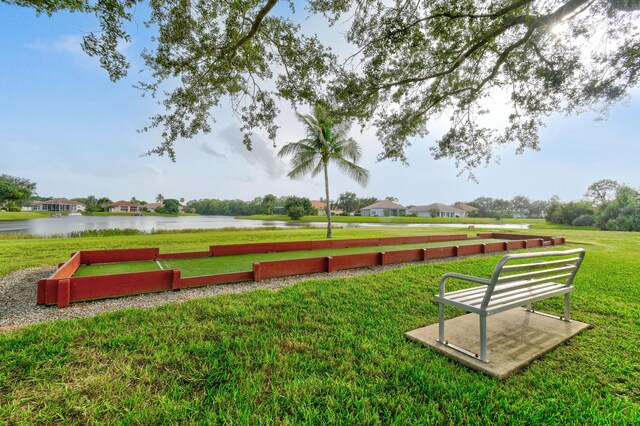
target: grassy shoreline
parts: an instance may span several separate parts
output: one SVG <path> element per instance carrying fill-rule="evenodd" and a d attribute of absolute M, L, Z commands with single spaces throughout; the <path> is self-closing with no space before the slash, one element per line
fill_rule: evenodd
<path fill-rule="evenodd" d="M 0 211 L 0 221 L 9 220 L 23 220 L 45 218 L 49 216 L 45 213 L 34 212 L 28 211 L 14 212 Z"/>
<path fill-rule="evenodd" d="M 640 250 L 640 233 L 562 230 L 570 245 L 586 247 L 588 253 L 574 283 L 571 316 L 594 326 L 549 353 L 503 383 L 471 371 L 426 348 L 407 341 L 403 332 L 437 321 L 438 307 L 433 301 L 441 274 L 450 271 L 487 277 L 500 255 L 425 264 L 356 277 L 307 280 L 278 291 L 260 290 L 166 305 L 149 309 L 129 309 L 88 318 L 37 324 L 0 334 L 0 418 L 5 424 L 30 423 L 221 424 L 602 424 L 635 425 L 640 419 L 640 371 L 636 357 L 640 346 L 640 288 L 637 284 L 637 254 Z M 43 251 L 53 258 L 93 244 L 109 249 L 119 246 L 160 246 L 165 250 L 188 250 L 203 243 L 322 239 L 323 229 L 243 231 L 77 239 L 0 241 L 0 257 L 12 252 L 0 265 L 37 257 Z M 336 230 L 336 238 L 389 235 L 390 229 L 362 229 Z M 561 313 L 562 298 L 553 298 L 534 305 L 543 312 Z M 393 234 L 402 235 L 416 228 L 393 228 Z M 460 315 L 459 310 L 447 309 L 447 318 Z"/>
<path fill-rule="evenodd" d="M 500 220 L 489 218 L 437 218 L 415 217 L 381 217 L 359 216 L 332 216 L 332 222 L 347 223 L 395 223 L 399 224 L 412 223 L 467 224 L 504 224 L 508 223 L 519 224 L 532 224 L 545 223 L 545 220 L 540 218 L 523 219 L 517 218 L 507 218 Z M 236 219 L 263 220 L 274 220 L 292 222 L 327 222 L 326 215 L 306 216 L 297 221 L 291 219 L 286 215 L 252 215 L 250 216 L 237 216 Z"/>
<path fill-rule="evenodd" d="M 82 216 L 137 216 L 140 214 L 138 213 L 111 212 L 82 212 Z M 200 216 L 195 213 L 187 213 L 171 214 L 165 213 L 147 212 L 143 212 L 144 216 L 167 216 L 171 217 L 186 216 Z"/>

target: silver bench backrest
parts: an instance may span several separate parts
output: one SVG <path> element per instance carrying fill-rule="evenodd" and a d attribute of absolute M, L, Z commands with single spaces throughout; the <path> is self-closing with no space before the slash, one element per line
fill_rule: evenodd
<path fill-rule="evenodd" d="M 493 294 L 517 288 L 524 288 L 535 285 L 553 282 L 558 283 L 564 282 L 565 287 L 570 287 L 585 254 L 585 250 L 580 248 L 563 251 L 553 251 L 507 255 L 502 258 L 495 267 L 481 306 L 483 309 L 487 307 Z"/>

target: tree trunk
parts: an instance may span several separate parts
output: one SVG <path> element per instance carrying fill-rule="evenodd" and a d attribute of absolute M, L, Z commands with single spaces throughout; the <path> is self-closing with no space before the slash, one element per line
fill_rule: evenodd
<path fill-rule="evenodd" d="M 328 178 L 328 165 L 326 161 L 324 161 L 324 175 L 325 181 L 326 209 L 326 213 L 328 222 L 327 229 L 327 238 L 332 238 L 332 225 L 330 205 L 329 189 Z"/>

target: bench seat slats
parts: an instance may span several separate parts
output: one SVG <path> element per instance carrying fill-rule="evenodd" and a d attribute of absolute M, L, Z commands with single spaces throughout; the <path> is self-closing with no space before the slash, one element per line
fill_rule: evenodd
<path fill-rule="evenodd" d="M 498 296 L 492 297 L 487 307 L 489 309 L 517 300 L 521 300 L 525 301 L 532 297 L 535 297 L 536 295 L 566 288 L 564 285 L 555 283 L 547 283 L 545 284 L 541 284 L 537 286 L 522 288 L 512 292 L 504 293 Z"/>
<path fill-rule="evenodd" d="M 519 300 L 510 303 L 506 303 L 502 305 L 494 306 L 490 307 L 487 311 L 487 315 L 493 315 L 503 311 L 512 309 L 521 306 L 526 303 L 531 303 L 549 298 L 558 295 L 564 294 L 573 291 L 574 287 L 568 287 L 562 286 L 555 290 L 549 291 L 537 294 L 538 295 L 532 295 L 527 301 L 523 302 Z"/>
<path fill-rule="evenodd" d="M 545 283 L 534 286 L 530 286 L 518 288 L 502 293 L 499 295 L 494 295 L 491 299 L 487 309 L 492 306 L 502 303 L 503 300 L 513 300 L 519 298 L 525 300 L 528 296 L 532 295 L 536 292 L 545 291 L 548 289 L 554 289 L 563 284 L 551 283 Z M 472 307 L 481 308 L 481 304 L 484 298 L 484 294 L 471 299 L 462 300 L 456 299 L 456 302 L 468 305 Z"/>
<path fill-rule="evenodd" d="M 492 299 L 496 298 L 505 293 L 507 293 L 523 288 L 531 287 L 542 284 L 558 281 L 564 279 L 569 278 L 572 274 L 563 274 L 534 280 L 529 280 L 500 285 L 496 285 L 492 295 Z M 475 287 L 469 289 L 465 292 L 445 293 L 443 299 L 450 300 L 471 305 L 483 300 L 487 291 L 487 287 Z"/>

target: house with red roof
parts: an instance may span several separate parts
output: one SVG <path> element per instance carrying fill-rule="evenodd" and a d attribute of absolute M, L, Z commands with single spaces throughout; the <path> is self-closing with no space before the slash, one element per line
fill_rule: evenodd
<path fill-rule="evenodd" d="M 312 206 L 315 210 L 315 214 L 317 215 L 321 215 L 326 214 L 326 203 L 321 201 L 311 201 Z"/>
<path fill-rule="evenodd" d="M 109 208 L 109 212 L 118 213 L 138 213 L 142 210 L 142 206 L 137 203 L 121 200 L 113 203 Z"/>

